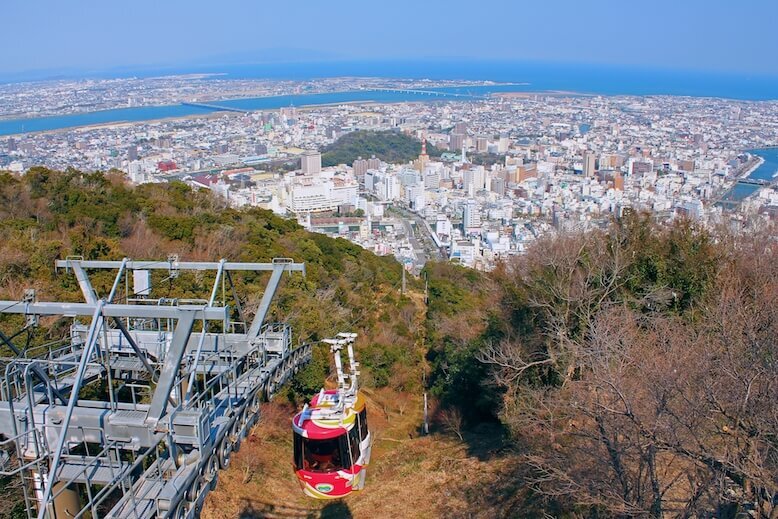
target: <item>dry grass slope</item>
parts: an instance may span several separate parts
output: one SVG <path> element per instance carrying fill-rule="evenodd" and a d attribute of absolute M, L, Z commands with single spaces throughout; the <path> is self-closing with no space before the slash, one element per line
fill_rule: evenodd
<path fill-rule="evenodd" d="M 492 457 L 489 461 L 481 461 L 469 444 L 453 435 L 437 434 L 420 437 L 419 432 L 423 417 L 422 395 L 403 392 L 385 387 L 378 389 L 365 389 L 371 429 L 375 436 L 373 452 L 366 489 L 341 501 L 329 502 L 318 501 L 305 497 L 299 487 L 292 468 L 291 420 L 296 410 L 292 405 L 277 400 L 262 406 L 262 418 L 235 456 L 229 469 L 220 473 L 218 487 L 209 497 L 202 515 L 202 519 L 317 518 L 381 518 L 496 517 L 505 516 L 505 504 L 486 498 L 497 475 L 508 470 L 509 461 Z M 422 326 L 424 315 L 423 297 L 419 294 L 411 294 L 416 307 L 415 326 Z"/>

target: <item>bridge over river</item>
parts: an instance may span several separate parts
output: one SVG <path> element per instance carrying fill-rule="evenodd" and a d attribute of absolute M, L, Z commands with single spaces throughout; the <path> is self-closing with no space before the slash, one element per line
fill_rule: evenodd
<path fill-rule="evenodd" d="M 736 207 L 745 199 L 761 188 L 773 186 L 778 182 L 778 147 L 772 146 L 751 150 L 747 150 L 754 158 L 742 167 L 738 175 L 745 175 L 735 181 L 734 186 L 730 189 L 715 203 L 721 206 L 732 208 Z"/>
<path fill-rule="evenodd" d="M 213 104 L 204 103 L 188 102 L 182 102 L 181 105 L 184 106 L 188 106 L 200 108 L 204 108 L 213 110 L 218 111 L 225 111 L 241 113 L 247 113 L 248 111 L 244 109 L 230 107 Z"/>
<path fill-rule="evenodd" d="M 372 88 L 367 91 L 382 92 L 388 92 L 408 94 L 429 95 L 429 96 L 444 97 L 466 98 L 473 99 L 487 99 L 486 96 L 467 93 L 460 93 L 439 91 L 433 90 L 411 89 L 387 88 Z"/>

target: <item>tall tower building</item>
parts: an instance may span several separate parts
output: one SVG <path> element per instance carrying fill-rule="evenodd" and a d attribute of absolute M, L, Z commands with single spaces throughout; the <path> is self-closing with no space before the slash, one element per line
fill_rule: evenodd
<path fill-rule="evenodd" d="M 465 138 L 464 134 L 456 133 L 451 133 L 449 136 L 449 149 L 453 151 L 453 150 L 457 150 L 461 149 L 464 145 L 464 138 Z"/>
<path fill-rule="evenodd" d="M 368 169 L 379 169 L 381 161 L 373 155 L 369 160 L 368 158 L 368 166 L 367 164 Z"/>
<path fill-rule="evenodd" d="M 498 153 L 506 153 L 508 150 L 510 146 L 510 141 L 508 136 L 504 134 L 501 134 L 501 135 L 498 142 Z"/>
<path fill-rule="evenodd" d="M 620 172 L 616 172 L 614 176 L 614 189 L 616 190 L 623 191 L 624 189 L 624 179 Z"/>
<path fill-rule="evenodd" d="M 466 235 L 471 230 L 475 230 L 480 229 L 481 224 L 481 220 L 477 201 L 471 199 L 467 201 L 464 207 L 463 218 L 463 231 Z"/>
<path fill-rule="evenodd" d="M 595 154 L 590 152 L 585 152 L 583 159 L 583 170 L 584 176 L 590 178 L 594 176 L 596 168 L 596 159 Z"/>
<path fill-rule="evenodd" d="M 368 160 L 363 159 L 360 157 L 352 163 L 352 167 L 354 175 L 359 179 L 365 174 L 368 169 Z"/>
<path fill-rule="evenodd" d="M 317 151 L 310 150 L 303 153 L 301 160 L 301 167 L 304 175 L 318 175 L 321 171 L 321 154 Z"/>
<path fill-rule="evenodd" d="M 422 138 L 422 145 L 421 152 L 417 160 L 415 165 L 417 170 L 423 173 L 426 166 L 429 162 L 429 157 L 427 153 L 426 146 L 426 138 Z"/>

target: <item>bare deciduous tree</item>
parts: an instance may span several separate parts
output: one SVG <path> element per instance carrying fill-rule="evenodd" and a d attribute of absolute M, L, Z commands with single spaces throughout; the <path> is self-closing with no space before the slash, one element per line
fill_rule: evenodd
<path fill-rule="evenodd" d="M 621 236 L 597 234 L 574 238 L 564 237 L 545 244 L 501 273 L 507 301 L 517 301 L 534 310 L 530 317 L 542 331 L 525 333 L 514 324 L 513 332 L 483 348 L 479 359 L 494 367 L 495 381 L 506 388 L 502 419 L 528 447 L 525 462 L 534 469 L 533 483 L 538 491 L 561 501 L 622 517 L 726 517 L 740 512 L 766 519 L 778 516 L 778 246 L 770 229 L 759 235 L 719 237 L 722 256 L 715 279 L 691 281 L 711 286 L 703 300 L 683 313 L 667 312 L 673 292 L 667 287 L 654 286 L 642 294 L 621 294 L 629 269 L 629 247 Z"/>

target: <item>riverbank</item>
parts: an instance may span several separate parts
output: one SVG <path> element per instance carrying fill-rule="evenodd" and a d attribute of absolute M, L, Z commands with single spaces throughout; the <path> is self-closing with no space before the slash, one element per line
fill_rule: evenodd
<path fill-rule="evenodd" d="M 736 178 L 741 179 L 746 179 L 757 170 L 765 163 L 765 159 L 757 155 L 757 157 L 753 164 L 749 166 L 747 165 L 744 172 L 741 174 L 736 176 Z"/>
<path fill-rule="evenodd" d="M 110 124 L 137 123 L 168 119 L 180 119 L 192 116 L 202 116 L 212 113 L 223 113 L 218 110 L 193 106 L 177 105 L 128 108 L 54 117 L 0 121 L 0 135 L 7 136 L 77 128 L 94 127 Z M 276 110 L 286 107 L 305 107 L 368 103 L 430 102 L 459 99 L 444 92 L 436 95 L 413 92 L 379 91 L 365 90 L 333 93 L 275 96 L 215 101 L 214 104 L 247 112 L 267 110 Z"/>
<path fill-rule="evenodd" d="M 744 167 L 743 172 L 735 175 L 736 180 L 733 185 L 726 190 L 719 200 L 721 203 L 731 205 L 733 204 L 738 205 L 759 191 L 764 186 L 737 183 L 738 181 L 750 178 L 757 180 L 767 180 L 772 183 L 775 180 L 773 175 L 778 171 L 778 148 L 747 149 L 746 151 L 753 156 L 756 157 L 755 162 Z"/>

